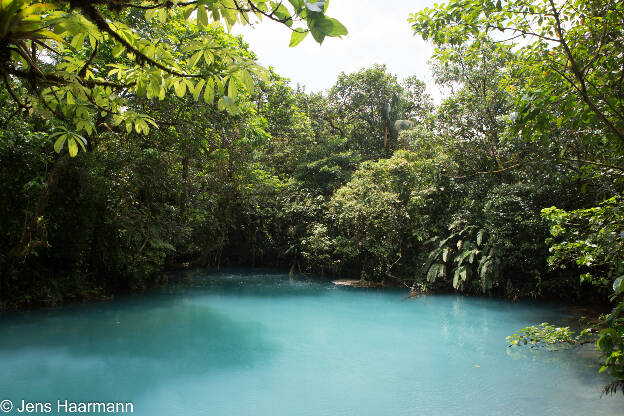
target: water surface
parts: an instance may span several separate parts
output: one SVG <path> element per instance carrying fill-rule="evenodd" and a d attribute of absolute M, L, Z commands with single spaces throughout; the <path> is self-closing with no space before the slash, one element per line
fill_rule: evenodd
<path fill-rule="evenodd" d="M 395 415 L 465 416 L 506 415 L 623 415 L 624 401 L 620 396 L 600 398 L 601 388 L 609 379 L 598 374 L 595 358 L 588 348 L 553 352 L 507 347 L 505 337 L 521 327 L 546 321 L 560 323 L 571 317 L 554 306 L 447 295 L 426 296 L 404 301 L 406 291 L 341 288 L 317 280 L 256 271 L 232 271 L 217 273 L 194 272 L 186 274 L 186 284 L 175 289 L 96 304 L 4 316 L 0 321 L 0 399 L 11 399 L 15 405 L 14 415 L 21 400 L 54 403 L 51 414 L 57 414 L 56 401 L 132 401 L 135 415 L 288 416 Z"/>

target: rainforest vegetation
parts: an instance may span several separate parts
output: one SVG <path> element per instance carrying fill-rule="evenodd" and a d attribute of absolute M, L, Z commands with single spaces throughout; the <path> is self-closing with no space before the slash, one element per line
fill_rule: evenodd
<path fill-rule="evenodd" d="M 609 369 L 622 388 L 624 331 L 621 318 L 624 265 L 624 50 L 624 3 L 614 0 L 455 0 L 408 16 L 413 32 L 436 45 L 431 61 L 436 84 L 447 93 L 436 105 L 417 76 L 399 80 L 382 64 L 339 75 L 331 90 L 313 94 L 255 63 L 255 55 L 242 38 L 229 35 L 228 27 L 264 18 L 262 24 L 283 24 L 292 30 L 290 42 L 294 47 L 309 34 L 318 42 L 347 34 L 347 28 L 326 14 L 328 2 L 241 0 L 151 0 L 131 2 L 116 0 L 0 0 L 0 306 L 7 308 L 57 304 L 146 288 L 160 280 L 165 270 L 226 265 L 266 266 L 359 279 L 374 284 L 403 285 L 415 291 L 449 291 L 512 298 L 550 298 L 569 302 L 615 304 L 598 341 Z"/>

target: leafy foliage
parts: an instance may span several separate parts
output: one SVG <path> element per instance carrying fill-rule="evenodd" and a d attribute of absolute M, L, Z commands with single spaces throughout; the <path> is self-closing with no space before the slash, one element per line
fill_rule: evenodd
<path fill-rule="evenodd" d="M 619 195 L 602 202 L 599 206 L 587 209 L 567 211 L 553 207 L 542 210 L 542 215 L 551 223 L 552 244 L 550 249 L 551 255 L 548 260 L 550 267 L 564 267 L 570 263 L 574 264 L 586 273 L 581 274 L 581 281 L 591 281 L 595 284 L 610 288 L 614 281 L 624 274 L 623 252 L 624 246 L 624 213 L 622 209 L 622 199 Z"/>
<path fill-rule="evenodd" d="M 617 381 L 605 387 L 605 392 L 615 393 L 624 380 L 624 359 L 622 353 L 624 346 L 624 320 L 621 315 L 624 304 L 622 297 L 624 290 L 624 280 L 622 258 L 622 250 L 624 246 L 624 240 L 621 197 L 616 196 L 602 202 L 598 207 L 568 211 L 553 207 L 545 209 L 541 212 L 550 222 L 552 236 L 551 255 L 548 260 L 551 267 L 564 267 L 571 263 L 576 265 L 580 271 L 586 271 L 579 277 L 582 282 L 590 281 L 593 285 L 605 288 L 612 292 L 611 300 L 617 303 L 605 321 L 606 327 L 600 331 L 597 343 L 605 362 L 600 371 L 608 371 Z"/>
<path fill-rule="evenodd" d="M 604 1 L 580 0 L 563 2 L 552 0 L 531 1 L 527 0 L 489 1 L 455 0 L 446 5 L 424 10 L 411 15 L 409 20 L 414 31 L 431 40 L 442 49 L 467 44 L 472 47 L 481 43 L 485 36 L 497 36 L 499 44 L 515 45 L 517 59 L 508 70 L 510 81 L 517 92 L 515 99 L 516 130 L 526 138 L 548 141 L 562 134 L 573 137 L 594 150 L 591 161 L 598 157 L 618 157 L 621 153 L 621 143 L 624 138 L 622 111 L 622 68 L 618 59 L 622 35 L 623 3 L 616 1 Z"/>
<path fill-rule="evenodd" d="M 238 112 L 237 98 L 240 91 L 252 92 L 254 88 L 253 76 L 264 77 L 264 69 L 258 66 L 251 55 L 222 36 L 222 25 L 248 24 L 264 17 L 281 23 L 292 29 L 296 38 L 311 32 L 317 42 L 322 43 L 325 37 L 346 35 L 347 31 L 341 23 L 324 15 L 329 2 L 324 0 L 314 3 L 292 0 L 289 6 L 263 0 L 191 2 L 153 0 L 134 3 L 114 0 L 99 2 L 46 2 L 23 0 L 1 0 L 0 5 L 0 42 L 2 46 L 0 70 L 7 90 L 20 109 L 29 114 L 40 113 L 63 120 L 72 133 L 59 142 L 66 143 L 71 157 L 76 155 L 77 143 L 84 144 L 86 139 L 76 140 L 80 131 L 91 134 L 113 116 L 113 126 L 121 125 L 145 134 L 149 132 L 147 115 L 124 111 L 129 95 L 163 100 L 170 92 L 182 98 L 186 93 L 209 104 L 216 102 L 219 111 Z M 303 26 L 294 29 L 295 22 Z M 58 152 L 63 146 L 55 146 Z"/>
<path fill-rule="evenodd" d="M 447 94 L 435 106 L 422 81 L 412 76 L 400 82 L 383 64 L 340 75 L 328 93 L 308 93 L 272 71 L 260 68 L 244 40 L 227 34 L 230 26 L 270 19 L 291 29 L 290 46 L 296 46 L 310 34 L 316 42 L 348 34 L 343 25 L 326 15 L 328 2 L 244 0 L 174 1 L 53 1 L 0 0 L 0 153 L 0 288 L 2 307 L 58 303 L 143 289 L 162 280 L 161 270 L 229 265 L 271 266 L 356 277 L 374 284 L 509 297 L 547 297 L 577 302 L 616 302 L 597 339 L 605 367 L 617 380 L 607 388 L 613 392 L 622 386 L 622 274 L 623 111 L 622 4 L 615 1 L 454 0 L 410 16 L 413 30 L 437 46 L 431 64 L 436 82 Z M 512 344 L 581 343 L 594 336 L 544 324 L 523 330 L 509 339 Z"/>
<path fill-rule="evenodd" d="M 537 326 L 532 326 L 521 329 L 518 333 L 507 337 L 510 346 L 514 346 L 531 344 L 531 348 L 543 345 L 550 347 L 562 344 L 569 344 L 574 345 L 586 342 L 591 338 L 591 329 L 583 329 L 578 335 L 568 327 L 556 327 L 547 323 L 542 323 Z"/>

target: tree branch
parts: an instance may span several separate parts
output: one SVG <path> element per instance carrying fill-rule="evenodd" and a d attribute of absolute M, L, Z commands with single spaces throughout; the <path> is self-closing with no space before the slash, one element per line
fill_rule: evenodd
<path fill-rule="evenodd" d="M 559 13 L 554 3 L 554 0 L 549 0 L 554 15 L 556 32 L 559 39 L 558 41 L 562 46 L 566 56 L 570 64 L 572 72 L 579 82 L 580 84 L 580 93 L 581 97 L 586 103 L 612 132 L 619 138 L 620 142 L 624 142 L 624 131 L 622 131 L 609 120 L 590 98 L 587 89 L 584 77 L 564 37 L 561 23 Z"/>
<path fill-rule="evenodd" d="M 136 62 L 140 65 L 146 62 L 147 63 L 160 69 L 169 74 L 185 78 L 201 77 L 201 75 L 195 75 L 185 74 L 174 70 L 150 58 L 134 47 L 111 28 L 102 14 L 96 8 L 91 5 L 79 5 L 80 8 L 85 16 L 97 26 L 99 30 L 109 34 L 112 38 L 123 46 L 127 50 L 134 54 Z"/>

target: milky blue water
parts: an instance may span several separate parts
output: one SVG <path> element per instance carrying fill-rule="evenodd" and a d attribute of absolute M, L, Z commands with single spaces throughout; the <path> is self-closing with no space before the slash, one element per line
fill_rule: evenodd
<path fill-rule="evenodd" d="M 624 415 L 624 401 L 621 396 L 599 398 L 601 387 L 608 379 L 598 375 L 595 359 L 588 348 L 554 352 L 508 348 L 504 338 L 519 328 L 544 321 L 563 323 L 570 316 L 553 306 L 450 295 L 432 295 L 403 301 L 406 291 L 341 288 L 316 280 L 263 272 L 231 271 L 214 274 L 195 272 L 186 275 L 187 283 L 174 289 L 102 303 L 3 316 L 0 320 L 0 399 L 12 399 L 15 416 L 22 400 L 51 404 L 51 412 L 29 414 L 58 414 L 57 400 L 105 402 L 110 401 L 133 402 L 134 415 L 167 416 L 381 415 L 481 416 L 492 415 Z"/>

